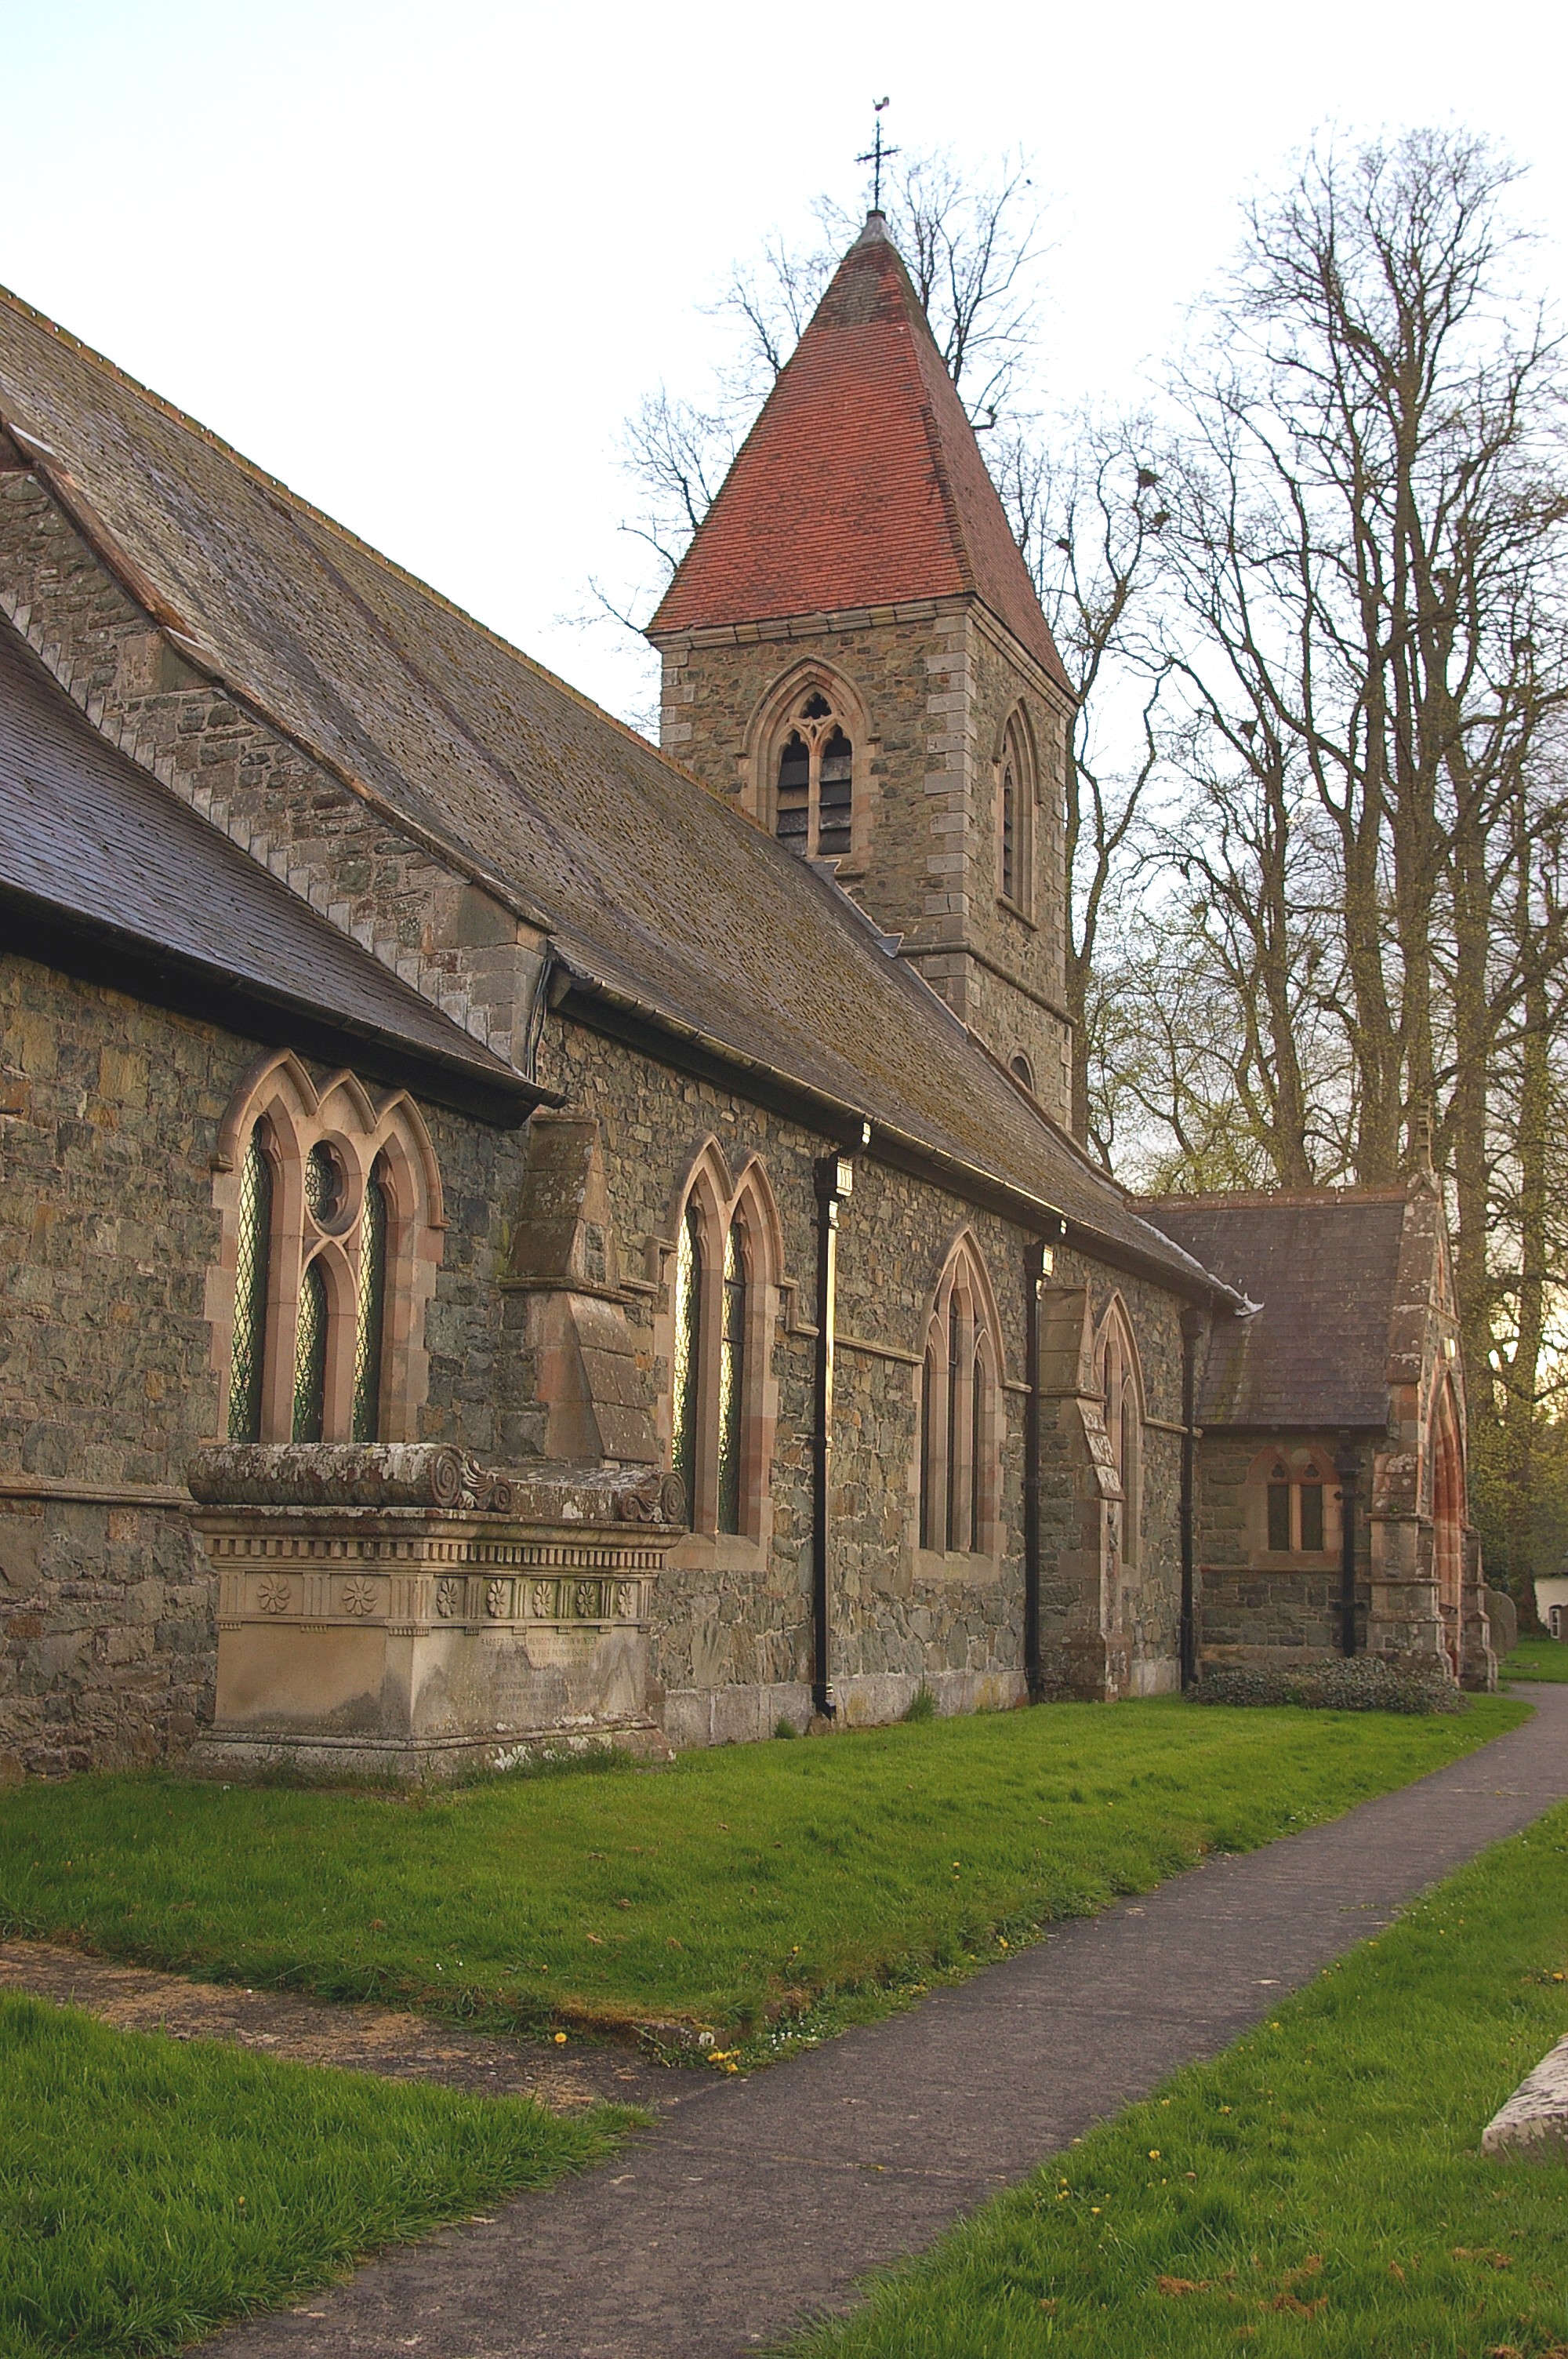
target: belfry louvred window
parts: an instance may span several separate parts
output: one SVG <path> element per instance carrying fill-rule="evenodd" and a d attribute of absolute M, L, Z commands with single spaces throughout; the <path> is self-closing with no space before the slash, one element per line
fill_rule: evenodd
<path fill-rule="evenodd" d="M 779 749 L 773 782 L 773 830 L 778 840 L 804 856 L 827 859 L 849 856 L 854 845 L 855 748 L 842 716 L 821 686 L 800 696 L 789 713 Z"/>
<path fill-rule="evenodd" d="M 351 1075 L 340 1074 L 319 1093 L 302 1066 L 286 1052 L 265 1066 L 232 1107 L 224 1125 L 227 1181 L 215 1182 L 232 1277 L 232 1327 L 219 1313 L 215 1346 L 227 1381 L 222 1431 L 235 1442 L 368 1442 L 408 1438 L 416 1408 L 410 1387 L 425 1375 L 419 1330 L 439 1254 L 440 1183 L 427 1134 L 415 1106 L 403 1093 L 374 1102 Z"/>

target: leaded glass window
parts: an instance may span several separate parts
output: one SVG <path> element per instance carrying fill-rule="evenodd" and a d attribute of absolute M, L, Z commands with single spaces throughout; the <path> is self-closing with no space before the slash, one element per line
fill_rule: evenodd
<path fill-rule="evenodd" d="M 922 1548 L 929 1549 L 942 1545 L 936 1498 L 936 1471 L 933 1457 L 938 1364 L 935 1352 L 928 1343 L 924 1356 L 921 1406 L 920 1525 Z"/>
<path fill-rule="evenodd" d="M 744 1422 L 745 1345 L 747 1295 L 744 1247 L 741 1221 L 731 1221 L 726 1239 L 719 1363 L 719 1528 L 725 1533 L 740 1533 L 741 1526 Z"/>
<path fill-rule="evenodd" d="M 987 1309 L 981 1272 L 966 1245 L 955 1256 L 938 1288 L 927 1330 L 921 1375 L 920 1423 L 920 1546 L 937 1552 L 979 1553 L 992 1546 L 1000 1508 L 1001 1419 L 999 1414 L 997 1378 L 1000 1351 Z"/>
<path fill-rule="evenodd" d="M 697 1442 L 701 1359 L 701 1306 L 703 1259 L 700 1218 L 696 1203 L 688 1203 L 677 1242 L 675 1298 L 672 1377 L 673 1419 L 672 1466 L 685 1486 L 688 1519 L 696 1520 Z"/>
<path fill-rule="evenodd" d="M 267 1303 L 270 1269 L 273 1187 L 271 1165 L 263 1139 L 263 1125 L 257 1124 L 252 1131 L 242 1168 L 237 1240 L 235 1312 L 228 1405 L 228 1439 L 238 1443 L 261 1440 Z"/>
<path fill-rule="evenodd" d="M 300 1288 L 297 1327 L 292 1439 L 297 1443 L 319 1443 L 323 1439 L 329 1321 L 329 1300 L 325 1276 L 319 1257 L 306 1266 Z"/>
<path fill-rule="evenodd" d="M 1309 1476 L 1300 1486 L 1301 1549 L 1309 1552 L 1322 1552 L 1325 1545 L 1324 1488 L 1322 1482 Z"/>
<path fill-rule="evenodd" d="M 947 1330 L 947 1438 L 946 1502 L 944 1519 L 946 1548 L 956 1550 L 961 1544 L 958 1532 L 958 1486 L 957 1476 L 960 1441 L 964 1438 L 960 1422 L 960 1342 L 961 1323 L 959 1304 L 956 1294 L 949 1299 Z"/>
<path fill-rule="evenodd" d="M 384 1317 L 389 1201 L 379 1159 L 366 1185 L 362 1220 L 359 1290 L 357 1310 L 352 1437 L 355 1441 L 373 1441 L 379 1437 L 380 1384 Z"/>
<path fill-rule="evenodd" d="M 1292 1546 L 1291 1484 L 1288 1469 L 1277 1465 L 1268 1485 L 1268 1548 L 1272 1552 L 1290 1552 Z"/>

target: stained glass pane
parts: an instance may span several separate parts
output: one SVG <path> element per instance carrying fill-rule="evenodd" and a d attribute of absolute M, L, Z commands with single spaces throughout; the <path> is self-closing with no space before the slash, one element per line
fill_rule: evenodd
<path fill-rule="evenodd" d="M 934 1430 L 934 1402 L 938 1369 L 935 1353 L 928 1343 L 924 1358 L 921 1408 L 921 1500 L 920 1508 L 921 1547 L 931 1549 L 941 1545 L 934 1498 L 934 1469 L 932 1457 Z"/>
<path fill-rule="evenodd" d="M 326 1283 L 319 1259 L 307 1266 L 301 1285 L 297 1335 L 292 1439 L 297 1443 L 317 1443 L 323 1439 L 325 1383 L 328 1332 L 328 1302 Z"/>
<path fill-rule="evenodd" d="M 961 1545 L 957 1526 L 958 1485 L 957 1479 L 960 1437 L 959 1424 L 960 1316 L 957 1297 L 949 1299 L 948 1338 L 946 1462 L 945 1472 L 946 1509 L 944 1518 L 946 1549 L 957 1550 Z"/>
<path fill-rule="evenodd" d="M 251 1442 L 261 1440 L 263 1384 L 272 1212 L 272 1174 L 259 1124 L 252 1132 L 242 1169 L 237 1247 L 235 1314 L 228 1408 L 228 1437 L 232 1441 Z"/>
<path fill-rule="evenodd" d="M 323 1227 L 332 1227 L 345 1210 L 346 1182 L 342 1166 L 336 1152 L 325 1143 L 318 1143 L 310 1151 L 305 1166 L 305 1190 L 307 1205 L 314 1220 Z"/>
<path fill-rule="evenodd" d="M 1324 1494 L 1322 1483 L 1314 1481 L 1303 1484 L 1300 1495 L 1301 1529 L 1301 1548 L 1306 1551 L 1321 1551 L 1325 1544 Z"/>
<path fill-rule="evenodd" d="M 719 1522 L 721 1532 L 739 1533 L 741 1528 L 746 1289 L 744 1254 L 739 1221 L 733 1221 L 727 1235 L 723 1283 L 723 1312 L 720 1340 L 719 1466 Z"/>
<path fill-rule="evenodd" d="M 672 1376 L 673 1419 L 672 1466 L 685 1485 L 687 1519 L 695 1521 L 696 1443 L 698 1381 L 700 1366 L 700 1310 L 702 1282 L 702 1256 L 699 1218 L 696 1205 L 688 1205 L 678 1240 L 675 1299 Z"/>
<path fill-rule="evenodd" d="M 379 1436 L 379 1402 L 384 1323 L 388 1224 L 387 1197 L 378 1165 L 367 1184 L 362 1223 L 361 1270 L 357 1318 L 352 1439 L 357 1441 L 374 1441 Z"/>
<path fill-rule="evenodd" d="M 977 1553 L 981 1546 L 981 1497 L 982 1492 L 984 1381 L 981 1357 L 977 1350 L 972 1365 L 971 1379 L 970 1531 L 968 1545 Z"/>
<path fill-rule="evenodd" d="M 1287 1483 L 1271 1483 L 1268 1491 L 1268 1547 L 1271 1551 L 1288 1552 L 1292 1546 L 1291 1525 L 1291 1485 Z"/>

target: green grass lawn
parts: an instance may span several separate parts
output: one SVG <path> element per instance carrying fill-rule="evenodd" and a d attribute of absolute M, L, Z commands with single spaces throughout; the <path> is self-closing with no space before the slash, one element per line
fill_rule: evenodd
<path fill-rule="evenodd" d="M 1530 1634 L 1520 1638 L 1516 1647 L 1499 1665 L 1499 1677 L 1505 1681 L 1511 1680 L 1568 1682 L 1568 1645 L 1541 1634 Z"/>
<path fill-rule="evenodd" d="M 1280 2009 L 1266 2027 L 1074 2147 L 1022 2188 L 997 2199 L 905 2270 L 881 2281 L 861 2310 L 791 2345 L 791 2359 L 1533 2359 L 1568 2352 L 1568 2168 L 1484 2158 L 1478 2138 L 1490 2116 L 1568 2026 L 1568 1807 L 1487 1854 Z"/>
<path fill-rule="evenodd" d="M 1209 1849 L 1248 1849 L 1421 1776 L 1518 1723 L 1529 1707 L 1503 1698 L 1474 1698 L 1462 1716 L 1424 1718 L 1198 1707 L 1173 1699 L 1105 1707 L 1066 1706 L 690 1754 L 655 1774 L 623 1768 L 496 1779 L 442 1795 L 219 1786 L 155 1773 L 12 1788 L 0 1804 L 0 1927 L 189 1972 L 339 1996 L 376 1996 L 536 2027 L 682 2017 L 741 2038 L 816 2009 L 802 2036 L 904 2002 L 936 1975 L 960 1973 L 1059 1918 L 1095 1911 L 1116 1894 L 1145 1889 Z"/>
<path fill-rule="evenodd" d="M 633 2117 L 608 2108 L 564 2123 L 527 2100 L 495 2100 L 266 2060 L 234 2047 L 111 2030 L 80 2013 L 11 1995 L 0 1999 L 0 2352 L 5 2359 L 168 2353 L 224 2321 L 318 2288 L 382 2245 L 411 2237 L 599 2158 Z"/>

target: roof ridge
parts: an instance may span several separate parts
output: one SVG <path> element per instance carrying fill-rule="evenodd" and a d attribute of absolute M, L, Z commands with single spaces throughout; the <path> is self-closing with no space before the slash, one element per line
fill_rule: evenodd
<path fill-rule="evenodd" d="M 9 288 L 0 284 L 0 300 L 38 325 L 84 360 L 129 389 L 137 398 L 227 458 L 240 472 L 362 553 L 390 576 L 404 582 L 588 711 L 708 793 L 707 784 L 684 764 L 442 592 L 252 460 L 221 434 L 143 382 Z"/>

